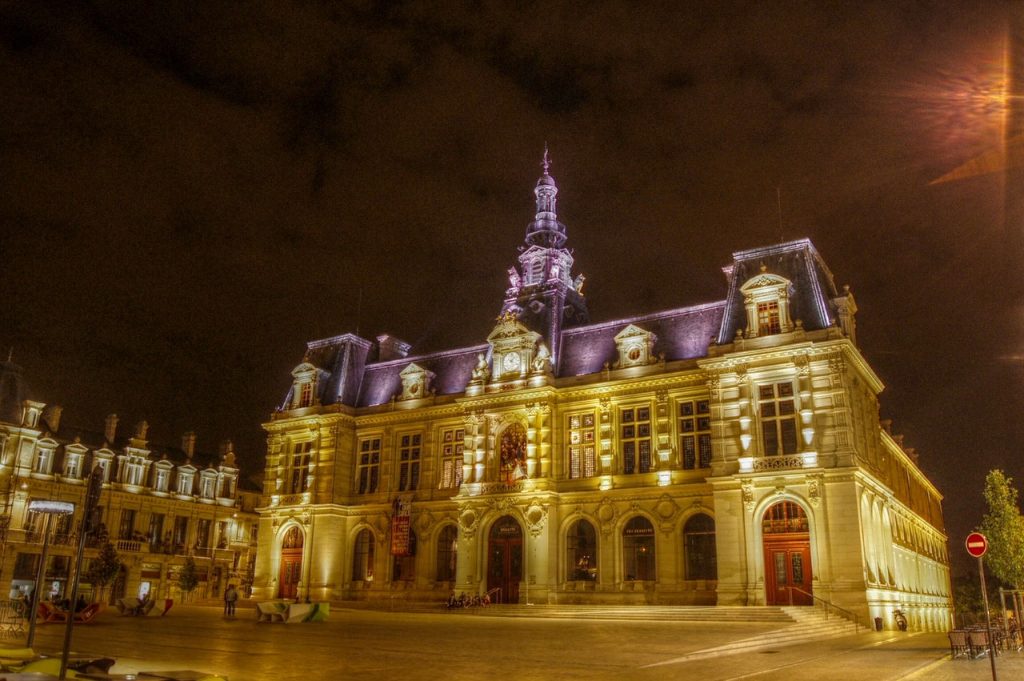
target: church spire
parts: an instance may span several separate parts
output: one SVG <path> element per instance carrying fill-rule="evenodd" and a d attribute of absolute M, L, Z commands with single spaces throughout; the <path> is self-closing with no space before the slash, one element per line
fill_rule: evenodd
<path fill-rule="evenodd" d="M 535 219 L 528 225 L 526 235 L 526 243 L 530 246 L 538 246 L 546 248 L 562 248 L 567 238 L 565 225 L 558 221 L 556 211 L 556 198 L 558 191 L 554 178 L 548 173 L 551 163 L 546 143 L 541 165 L 544 173 L 538 180 L 534 191 L 536 199 L 536 212 Z"/>

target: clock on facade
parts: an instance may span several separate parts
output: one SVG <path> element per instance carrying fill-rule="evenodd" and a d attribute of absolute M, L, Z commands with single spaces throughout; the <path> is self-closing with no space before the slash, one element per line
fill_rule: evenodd
<path fill-rule="evenodd" d="M 520 366 L 520 357 L 518 353 L 514 352 L 509 352 L 504 355 L 502 362 L 503 369 L 507 372 L 513 372 L 518 370 Z"/>

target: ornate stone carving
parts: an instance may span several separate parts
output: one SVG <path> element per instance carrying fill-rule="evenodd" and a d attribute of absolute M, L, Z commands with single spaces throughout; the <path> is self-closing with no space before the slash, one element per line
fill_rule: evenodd
<path fill-rule="evenodd" d="M 741 490 L 742 500 L 747 511 L 753 511 L 755 506 L 754 493 L 754 487 L 752 481 L 748 479 L 741 481 Z"/>
<path fill-rule="evenodd" d="M 792 469 L 798 469 L 803 467 L 803 458 L 799 455 L 786 455 L 782 456 L 772 456 L 756 458 L 754 461 L 754 471 L 768 471 Z"/>
<path fill-rule="evenodd" d="M 808 496 L 810 503 L 813 507 L 818 507 L 820 500 L 820 480 L 816 477 L 808 477 L 807 484 Z"/>
<path fill-rule="evenodd" d="M 599 403 L 599 407 L 603 415 L 609 414 L 611 410 L 611 398 L 606 396 L 600 398 Z"/>
<path fill-rule="evenodd" d="M 601 530 L 603 534 L 608 535 L 613 531 L 615 522 L 619 515 L 619 510 L 609 498 L 603 498 L 598 506 L 596 514 L 601 524 Z"/>
<path fill-rule="evenodd" d="M 532 503 L 527 509 L 524 515 L 530 535 L 535 538 L 540 535 L 546 525 L 548 517 L 548 511 L 546 507 L 536 503 Z"/>
<path fill-rule="evenodd" d="M 661 496 L 661 497 L 655 507 L 655 511 L 662 520 L 666 521 L 670 520 L 676 515 L 680 508 L 678 504 L 669 495 L 665 494 Z"/>
<path fill-rule="evenodd" d="M 472 539 L 477 531 L 479 519 L 477 513 L 471 509 L 466 509 L 458 516 L 459 530 L 459 534 L 463 536 L 467 539 Z"/>

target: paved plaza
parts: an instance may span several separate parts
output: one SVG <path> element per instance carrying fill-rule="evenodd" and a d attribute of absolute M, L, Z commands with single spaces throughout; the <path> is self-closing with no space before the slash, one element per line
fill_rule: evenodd
<path fill-rule="evenodd" d="M 228 675 L 230 681 L 336 679 L 451 679 L 594 680 L 615 679 L 653 680 L 691 678 L 709 681 L 775 679 L 819 681 L 824 674 L 836 679 L 874 681 L 908 678 L 944 681 L 992 678 L 988 660 L 948 661 L 948 646 L 944 634 L 871 633 L 743 654 L 680 660 L 693 652 L 771 631 L 778 624 L 670 622 L 499 617 L 487 614 L 382 612 L 334 608 L 328 622 L 303 624 L 257 623 L 252 609 L 241 609 L 235 619 L 225 618 L 216 607 L 176 607 L 165 618 L 129 618 L 106 612 L 90 625 L 75 629 L 74 650 L 109 655 L 119 659 L 112 671 L 125 673 L 146 670 L 193 669 Z M 997 658 L 999 679 L 1024 678 L 1024 654 L 1010 653 Z M 47 624 L 37 630 L 37 650 L 58 649 L 64 629 Z"/>

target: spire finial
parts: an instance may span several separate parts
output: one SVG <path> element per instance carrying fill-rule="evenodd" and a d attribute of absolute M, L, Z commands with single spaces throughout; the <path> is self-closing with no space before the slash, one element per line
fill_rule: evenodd
<path fill-rule="evenodd" d="M 548 145 L 545 140 L 543 160 L 541 164 L 545 175 L 549 175 L 548 171 L 551 164 L 549 157 Z"/>

